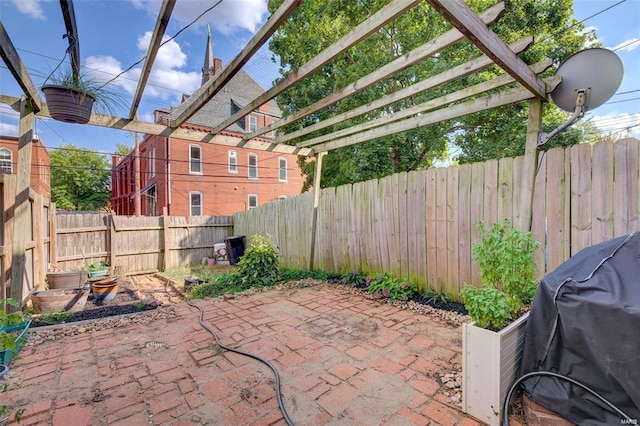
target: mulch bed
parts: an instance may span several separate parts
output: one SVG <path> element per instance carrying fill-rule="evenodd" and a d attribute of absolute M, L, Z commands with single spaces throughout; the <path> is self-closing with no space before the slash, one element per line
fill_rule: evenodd
<path fill-rule="evenodd" d="M 137 313 L 155 309 L 159 306 L 157 302 L 144 303 L 139 299 L 135 292 L 129 289 L 122 289 L 116 294 L 115 298 L 109 301 L 97 301 L 91 293 L 89 296 L 83 311 L 70 314 L 61 321 L 53 321 L 51 316 L 33 317 L 31 326 L 32 328 L 64 323 L 68 323 L 88 320 L 105 318 L 119 315 Z"/>

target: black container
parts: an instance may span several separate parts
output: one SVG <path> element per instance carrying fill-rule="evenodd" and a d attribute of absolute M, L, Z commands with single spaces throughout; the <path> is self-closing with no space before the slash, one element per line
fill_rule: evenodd
<path fill-rule="evenodd" d="M 228 256 L 229 264 L 233 265 L 237 264 L 244 253 L 245 248 L 244 243 L 245 236 L 230 236 L 224 239 Z"/>

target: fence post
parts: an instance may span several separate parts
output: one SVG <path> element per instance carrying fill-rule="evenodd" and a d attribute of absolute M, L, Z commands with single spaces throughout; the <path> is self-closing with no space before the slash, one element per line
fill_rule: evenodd
<path fill-rule="evenodd" d="M 22 96 L 19 124 L 19 138 L 17 171 L 14 226 L 12 250 L 12 275 L 10 291 L 10 297 L 22 304 L 23 297 L 23 282 L 26 265 L 25 239 L 26 235 L 24 231 L 29 225 L 28 209 L 32 156 L 32 148 L 33 126 L 35 114 L 28 99 Z M 8 309 L 15 310 L 14 306 Z"/>
<path fill-rule="evenodd" d="M 57 248 L 57 233 L 56 208 L 55 203 L 51 202 L 49 210 L 49 224 L 50 228 L 49 232 L 50 238 L 50 251 L 49 255 L 50 263 L 55 265 L 57 262 L 58 251 Z"/>
<path fill-rule="evenodd" d="M 111 212 L 110 217 L 110 245 L 109 249 L 110 257 L 110 264 L 114 271 L 116 270 L 117 256 L 117 232 L 114 214 L 115 213 Z"/>
<path fill-rule="evenodd" d="M 326 152 L 321 152 L 316 155 L 316 165 L 314 177 L 314 182 L 313 186 L 314 190 L 314 197 L 312 225 L 309 264 L 309 269 L 313 271 L 314 265 L 315 247 L 316 243 L 317 225 L 317 212 L 319 203 L 321 174 L 323 157 L 328 153 Z"/>
<path fill-rule="evenodd" d="M 516 228 L 526 231 L 531 231 L 532 213 L 533 193 L 535 189 L 535 178 L 538 161 L 538 151 L 537 147 L 538 137 L 541 125 L 542 109 L 542 102 L 538 99 L 532 99 L 529 103 L 529 113 L 527 125 L 527 129 L 525 151 L 521 179 L 521 191 L 520 204 L 517 213 L 515 224 Z"/>
<path fill-rule="evenodd" d="M 163 227 L 163 268 L 166 270 L 169 266 L 169 253 L 170 249 L 169 244 L 169 221 L 168 210 L 166 206 L 164 206 L 163 209 L 162 223 Z"/>
<path fill-rule="evenodd" d="M 39 194 L 35 194 L 32 212 L 33 216 L 33 239 L 35 243 L 33 261 L 33 268 L 34 274 L 33 279 L 34 289 L 44 285 L 45 276 L 47 268 L 44 253 L 45 236 L 43 220 L 44 206 L 43 196 Z"/>

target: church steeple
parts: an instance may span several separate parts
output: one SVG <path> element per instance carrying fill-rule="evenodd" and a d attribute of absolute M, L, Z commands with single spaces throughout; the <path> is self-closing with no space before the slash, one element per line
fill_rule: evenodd
<path fill-rule="evenodd" d="M 203 85 L 214 75 L 215 71 L 213 51 L 212 41 L 211 36 L 210 25 L 208 25 L 208 33 L 206 49 L 203 67 L 202 70 L 202 76 L 201 85 Z"/>

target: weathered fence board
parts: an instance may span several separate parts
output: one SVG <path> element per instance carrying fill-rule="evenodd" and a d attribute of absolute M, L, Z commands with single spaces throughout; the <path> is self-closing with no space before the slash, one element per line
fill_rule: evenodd
<path fill-rule="evenodd" d="M 472 247 L 480 240 L 476 222 L 483 221 L 489 225 L 503 218 L 513 219 L 524 195 L 521 190 L 522 156 L 467 165 L 403 173 L 333 189 L 322 189 L 318 221 L 326 226 L 318 240 L 316 265 L 330 265 L 335 272 L 362 271 L 369 274 L 387 272 L 400 279 L 411 279 L 426 289 L 445 292 L 456 298 L 463 283 L 481 285 L 478 268 L 472 259 Z M 536 253 L 539 277 L 551 271 L 582 248 L 615 236 L 638 230 L 639 164 L 639 141 L 627 140 L 615 143 L 603 142 L 592 147 L 586 144 L 566 149 L 556 148 L 539 155 L 539 164 L 536 170 L 531 229 L 540 246 Z M 256 213 L 273 214 L 265 205 L 255 211 L 235 214 L 235 231 L 259 233 L 268 232 L 247 220 Z M 276 213 L 288 216 L 287 223 L 294 223 L 295 208 L 289 208 Z M 289 227 L 288 232 L 299 237 L 309 233 L 308 229 Z M 300 265 L 300 261 L 291 259 L 283 252 L 282 263 L 289 266 Z M 300 248 L 300 253 L 308 253 L 310 249 Z M 300 196 L 289 200 L 296 204 Z"/>

